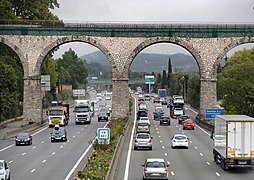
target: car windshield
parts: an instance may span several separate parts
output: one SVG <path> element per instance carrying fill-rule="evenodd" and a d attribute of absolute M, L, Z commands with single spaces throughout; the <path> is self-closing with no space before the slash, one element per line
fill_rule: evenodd
<path fill-rule="evenodd" d="M 150 167 L 157 168 L 165 167 L 165 163 L 163 162 L 147 162 L 147 163 L 146 167 Z"/>
<path fill-rule="evenodd" d="M 102 116 L 107 115 L 107 112 L 106 111 L 102 111 L 98 114 Z"/>
<path fill-rule="evenodd" d="M 0 169 L 3 169 L 4 165 L 4 163 L 2 162 L 0 162 Z"/>
<path fill-rule="evenodd" d="M 185 140 L 187 138 L 184 136 L 175 136 L 175 139 L 178 140 Z"/>
<path fill-rule="evenodd" d="M 175 108 L 176 111 L 182 111 L 182 109 L 180 108 Z"/>
<path fill-rule="evenodd" d="M 187 120 L 183 123 L 192 124 L 194 122 L 191 120 Z"/>
<path fill-rule="evenodd" d="M 180 116 L 181 119 L 188 119 L 188 116 Z"/>
<path fill-rule="evenodd" d="M 139 139 L 149 139 L 150 138 L 148 134 L 138 134 L 137 137 Z"/>
<path fill-rule="evenodd" d="M 62 128 L 57 129 L 59 130 L 55 130 L 54 129 L 53 134 L 59 135 L 60 134 L 64 134 L 64 129 Z"/>
<path fill-rule="evenodd" d="M 49 113 L 49 115 L 63 115 L 63 111 L 61 110 L 50 110 Z"/>
<path fill-rule="evenodd" d="M 147 112 L 145 111 L 139 111 L 138 114 L 140 116 L 147 116 Z"/>
<path fill-rule="evenodd" d="M 89 112 L 89 108 L 87 107 L 76 107 L 75 110 L 77 112 Z"/>
<path fill-rule="evenodd" d="M 18 134 L 18 136 L 19 139 L 24 139 L 29 138 L 29 135 L 26 133 L 22 133 Z"/>

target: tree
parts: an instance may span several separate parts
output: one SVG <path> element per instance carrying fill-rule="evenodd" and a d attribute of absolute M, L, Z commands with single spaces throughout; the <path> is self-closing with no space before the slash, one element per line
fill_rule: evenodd
<path fill-rule="evenodd" d="M 247 115 L 252 116 L 254 115 L 254 78 L 253 80 L 254 72 L 254 48 L 250 50 L 237 51 L 227 62 L 222 72 L 218 76 L 218 87 L 219 95 L 224 98 L 222 100 L 222 104 L 227 114 L 243 114 Z"/>
<path fill-rule="evenodd" d="M 198 72 L 194 73 L 188 78 L 188 86 L 187 101 L 191 106 L 197 109 L 199 109 L 200 103 L 200 76 Z"/>
<path fill-rule="evenodd" d="M 14 19 L 18 19 L 17 18 L 15 15 L 15 14 L 12 9 L 12 3 L 7 0 L 1 0 L 0 3 L 0 16 L 2 20 Z"/>
<path fill-rule="evenodd" d="M 161 87 L 163 90 L 165 87 L 166 84 L 167 86 L 167 77 L 166 72 L 167 71 L 163 70 L 162 78 Z"/>

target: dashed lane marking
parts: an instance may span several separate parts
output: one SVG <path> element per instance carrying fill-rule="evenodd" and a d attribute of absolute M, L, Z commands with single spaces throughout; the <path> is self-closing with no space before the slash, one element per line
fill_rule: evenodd
<path fill-rule="evenodd" d="M 200 152 L 200 156 L 203 156 L 202 152 L 201 154 Z"/>
<path fill-rule="evenodd" d="M 167 156 L 167 153 L 165 153 L 165 156 Z"/>
<path fill-rule="evenodd" d="M 9 160 L 9 164 L 10 164 L 14 161 L 12 159 L 10 162 Z"/>
<path fill-rule="evenodd" d="M 207 165 L 211 165 L 209 164 L 211 163 L 207 162 L 206 161 Z"/>
<path fill-rule="evenodd" d="M 216 174 L 217 176 L 221 176 L 220 175 L 217 171 Z"/>
<path fill-rule="evenodd" d="M 46 161 L 47 160 L 43 160 L 42 163 L 45 163 Z"/>
<path fill-rule="evenodd" d="M 197 149 L 196 145 L 194 148 Z"/>
<path fill-rule="evenodd" d="M 174 176 L 175 175 L 173 171 L 171 171 L 171 175 Z"/>
<path fill-rule="evenodd" d="M 23 156 L 27 153 L 23 153 L 21 155 Z"/>
<path fill-rule="evenodd" d="M 50 155 L 54 155 L 56 153 L 54 152 Z"/>
<path fill-rule="evenodd" d="M 34 169 L 30 171 L 32 173 L 36 170 Z"/>
<path fill-rule="evenodd" d="M 162 146 L 163 149 L 165 149 L 165 146 Z"/>

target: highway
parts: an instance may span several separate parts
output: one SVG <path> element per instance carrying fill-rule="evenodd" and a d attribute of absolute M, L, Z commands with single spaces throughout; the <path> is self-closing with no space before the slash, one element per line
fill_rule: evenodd
<path fill-rule="evenodd" d="M 11 173 L 11 179 L 16 180 L 33 180 L 35 179 L 40 180 L 44 179 L 53 180 L 73 179 L 77 172 L 77 171 L 82 169 L 86 162 L 88 154 L 91 152 L 91 142 L 96 136 L 97 129 L 105 126 L 107 122 L 102 121 L 100 122 L 97 121 L 97 116 L 95 115 L 92 120 L 91 124 L 75 125 L 74 120 L 74 115 L 71 109 L 70 119 L 70 123 L 66 126 L 68 142 L 57 142 L 51 143 L 50 136 L 51 128 L 49 128 L 47 124 L 43 127 L 33 132 L 33 144 L 30 146 L 14 146 L 15 139 L 3 140 L 0 141 L 0 159 L 5 159 L 8 163 L 10 167 Z M 107 100 L 107 102 L 104 97 L 100 103 L 104 103 L 111 104 L 111 101 Z"/>
<path fill-rule="evenodd" d="M 250 180 L 254 180 L 254 171 L 250 170 L 241 170 L 237 169 L 230 171 L 223 171 L 220 166 L 213 161 L 213 156 L 212 152 L 213 146 L 213 140 L 209 136 L 209 132 L 196 125 L 194 130 L 182 130 L 182 125 L 178 125 L 177 119 L 171 119 L 171 126 L 160 126 L 158 121 L 151 120 L 151 134 L 153 138 L 153 150 L 133 150 L 133 141 L 135 122 L 133 120 L 133 126 L 130 132 L 126 133 L 128 137 L 124 145 L 116 175 L 115 174 L 115 179 L 130 180 L 141 180 L 142 178 L 143 167 L 141 166 L 148 157 L 155 157 L 164 158 L 170 165 L 168 169 L 169 175 L 169 179 L 180 180 L 186 179 L 191 180 L 213 180 L 217 179 L 226 180 L 237 180 L 241 179 Z M 171 146 L 171 139 L 174 134 L 180 134 L 186 134 L 189 138 L 189 148 L 187 149 L 180 148 L 172 149 Z M 152 113 L 156 106 L 150 101 L 145 101 L 149 110 L 149 116 L 152 120 Z M 186 112 L 191 118 L 195 118 L 196 114 L 193 110 L 186 108 Z M 165 107 L 165 114 L 169 114 L 169 108 Z"/>

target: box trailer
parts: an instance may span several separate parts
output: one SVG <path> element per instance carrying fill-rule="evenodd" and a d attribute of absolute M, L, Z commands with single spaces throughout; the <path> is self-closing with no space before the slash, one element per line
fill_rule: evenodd
<path fill-rule="evenodd" d="M 214 144 L 213 151 L 214 161 L 218 164 L 220 164 L 223 170 L 228 170 L 235 167 L 246 168 L 254 168 L 254 118 L 244 115 L 216 115 L 215 117 L 214 136 L 213 134 Z"/>

